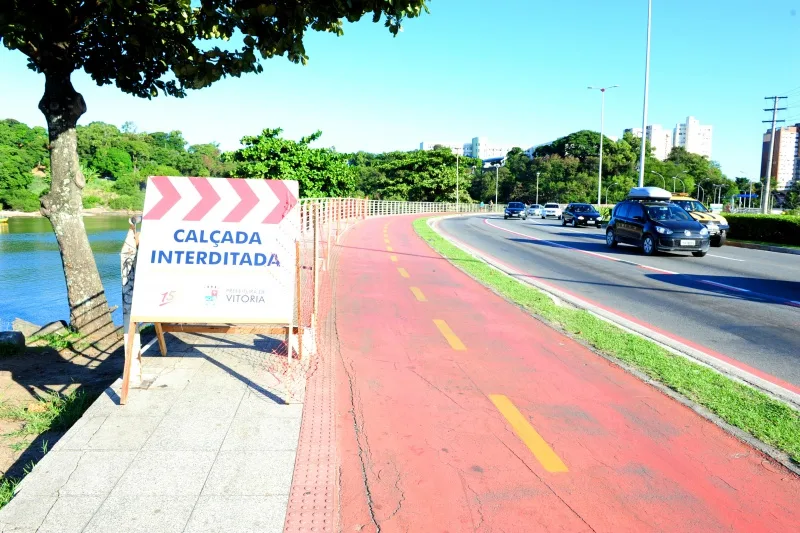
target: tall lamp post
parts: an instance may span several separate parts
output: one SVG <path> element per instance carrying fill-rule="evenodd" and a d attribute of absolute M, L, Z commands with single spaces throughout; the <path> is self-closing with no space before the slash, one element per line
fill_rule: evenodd
<path fill-rule="evenodd" d="M 677 180 L 681 182 L 683 187 L 683 191 L 685 194 L 686 190 L 685 183 L 679 178 L 676 176 L 672 176 L 673 182 L 673 191 L 672 191 L 674 194 L 676 188 L 675 184 L 675 180 Z M 685 174 L 689 172 L 686 170 L 681 172 L 681 174 Z"/>
<path fill-rule="evenodd" d="M 456 153 L 456 196 L 457 212 L 461 213 L 460 212 L 460 204 L 459 199 L 460 201 L 459 188 L 459 155 L 460 154 Z"/>
<path fill-rule="evenodd" d="M 662 185 L 664 189 L 666 188 L 665 181 L 665 177 L 659 173 L 655 171 L 651 170 L 650 172 L 657 175 L 662 178 Z M 644 182 L 640 180 L 640 184 Z"/>
<path fill-rule="evenodd" d="M 495 199 L 495 209 L 497 208 L 498 202 L 499 179 L 499 169 L 501 165 L 500 163 L 496 163 L 492 165 L 495 167 L 496 171 L 496 178 Z"/>
<path fill-rule="evenodd" d="M 699 191 L 703 192 L 703 196 L 698 198 L 699 199 L 701 203 L 703 203 L 703 199 L 705 196 L 705 192 L 703 187 L 701 186 L 703 185 L 698 185 L 697 187 Z"/>
<path fill-rule="evenodd" d="M 536 198 L 535 202 L 538 206 L 539 203 L 538 201 L 539 193 L 539 180 L 540 172 L 537 172 L 536 175 Z"/>
<path fill-rule="evenodd" d="M 639 188 L 644 186 L 645 163 L 646 145 L 646 134 L 648 103 L 649 83 L 650 61 L 650 41 L 652 10 L 652 0 L 648 0 L 647 36 L 646 47 L 646 60 L 645 77 L 643 107 L 642 134 L 640 155 L 639 174 Z"/>
<path fill-rule="evenodd" d="M 604 120 L 604 106 L 605 92 L 610 89 L 620 87 L 617 85 L 606 87 L 588 87 L 589 90 L 599 90 L 601 93 L 601 119 L 600 140 L 599 157 L 598 180 L 598 187 L 597 200 L 598 206 L 601 202 L 602 184 L 602 173 L 603 151 Z"/>

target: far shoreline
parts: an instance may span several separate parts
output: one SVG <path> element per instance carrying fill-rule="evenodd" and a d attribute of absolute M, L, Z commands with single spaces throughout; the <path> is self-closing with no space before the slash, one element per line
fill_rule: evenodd
<path fill-rule="evenodd" d="M 83 209 L 82 215 L 85 217 L 104 216 L 128 216 L 141 215 L 141 211 L 118 210 L 114 210 L 96 207 L 96 208 Z M 0 210 L 0 219 L 7 218 L 44 218 L 40 211 L 28 212 L 8 210 Z"/>

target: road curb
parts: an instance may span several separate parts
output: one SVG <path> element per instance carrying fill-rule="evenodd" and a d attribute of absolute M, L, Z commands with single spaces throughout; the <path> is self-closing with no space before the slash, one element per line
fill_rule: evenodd
<path fill-rule="evenodd" d="M 530 276 L 520 277 L 518 272 L 509 272 L 510 267 L 498 264 L 493 258 L 461 242 L 437 227 L 437 223 L 441 220 L 462 215 L 431 217 L 427 222 L 430 228 L 447 241 L 466 253 L 484 262 L 496 270 L 516 280 L 529 284 L 552 298 L 557 298 L 569 305 L 589 312 L 601 319 L 615 325 L 628 332 L 654 342 L 669 352 L 716 371 L 732 380 L 751 386 L 770 397 L 788 405 L 796 410 L 800 410 L 800 395 L 752 374 L 724 361 L 651 330 L 549 285 L 540 282 Z M 690 408 L 708 420 L 772 458 L 796 474 L 800 476 L 800 467 L 785 453 L 759 440 L 747 432 L 728 423 L 704 407 L 646 375 L 642 372 L 612 356 L 600 352 L 579 339 L 576 339 L 601 357 L 617 365 Z"/>
<path fill-rule="evenodd" d="M 785 247 L 777 246 L 764 245 L 727 240 L 725 244 L 728 246 L 751 249 L 780 253 L 800 255 L 800 249 L 789 248 Z"/>

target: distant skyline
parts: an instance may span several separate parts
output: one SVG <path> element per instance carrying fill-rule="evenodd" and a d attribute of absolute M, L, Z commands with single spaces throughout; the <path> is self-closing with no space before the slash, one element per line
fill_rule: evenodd
<path fill-rule="evenodd" d="M 346 25 L 344 37 L 309 33 L 306 48 L 311 60 L 305 68 L 278 57 L 264 63 L 265 73 L 228 79 L 179 100 L 161 96 L 150 101 L 127 96 L 113 86 L 98 87 L 83 73 L 74 74 L 72 81 L 85 98 L 89 109 L 80 122 L 104 121 L 118 126 L 132 120 L 140 131 L 181 130 L 190 143 L 218 142 L 224 150 L 237 148 L 241 137 L 279 126 L 294 140 L 321 129 L 320 146 L 335 146 L 338 151 L 416 150 L 422 141 L 457 142 L 480 135 L 495 143 L 531 147 L 581 129 L 600 130 L 600 95 L 586 86 L 621 85 L 606 95 L 605 134 L 618 137 L 625 128 L 641 126 L 647 1 L 613 0 L 601 3 L 580 0 L 565 3 L 506 0 L 490 7 L 478 0 L 429 1 L 431 14 L 405 22 L 403 32 L 394 39 L 382 25 L 366 21 Z M 728 176 L 759 177 L 762 135 L 768 128 L 765 96 L 790 96 L 781 117 L 789 124 L 800 121 L 800 61 L 795 36 L 800 34 L 800 0 L 730 1 L 723 3 L 680 0 L 654 0 L 653 11 L 649 124 L 673 125 L 691 115 L 714 127 L 713 156 Z M 46 125 L 37 107 L 43 88 L 43 77 L 27 69 L 23 54 L 0 47 L 0 118 L 12 118 L 34 125 Z"/>

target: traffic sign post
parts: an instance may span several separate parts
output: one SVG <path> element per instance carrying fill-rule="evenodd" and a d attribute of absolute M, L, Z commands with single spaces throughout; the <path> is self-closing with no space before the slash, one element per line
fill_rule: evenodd
<path fill-rule="evenodd" d="M 137 259 L 129 331 L 136 331 L 136 323 L 155 322 L 161 353 L 166 355 L 163 331 L 210 331 L 231 332 L 245 330 L 252 333 L 286 331 L 288 358 L 292 359 L 292 338 L 294 333 L 302 335 L 297 295 L 300 290 L 298 240 L 300 232 L 300 210 L 295 208 L 298 202 L 298 183 L 294 181 L 157 176 L 148 178 Z M 129 386 L 132 343 L 129 334 L 121 399 L 125 403 Z"/>

